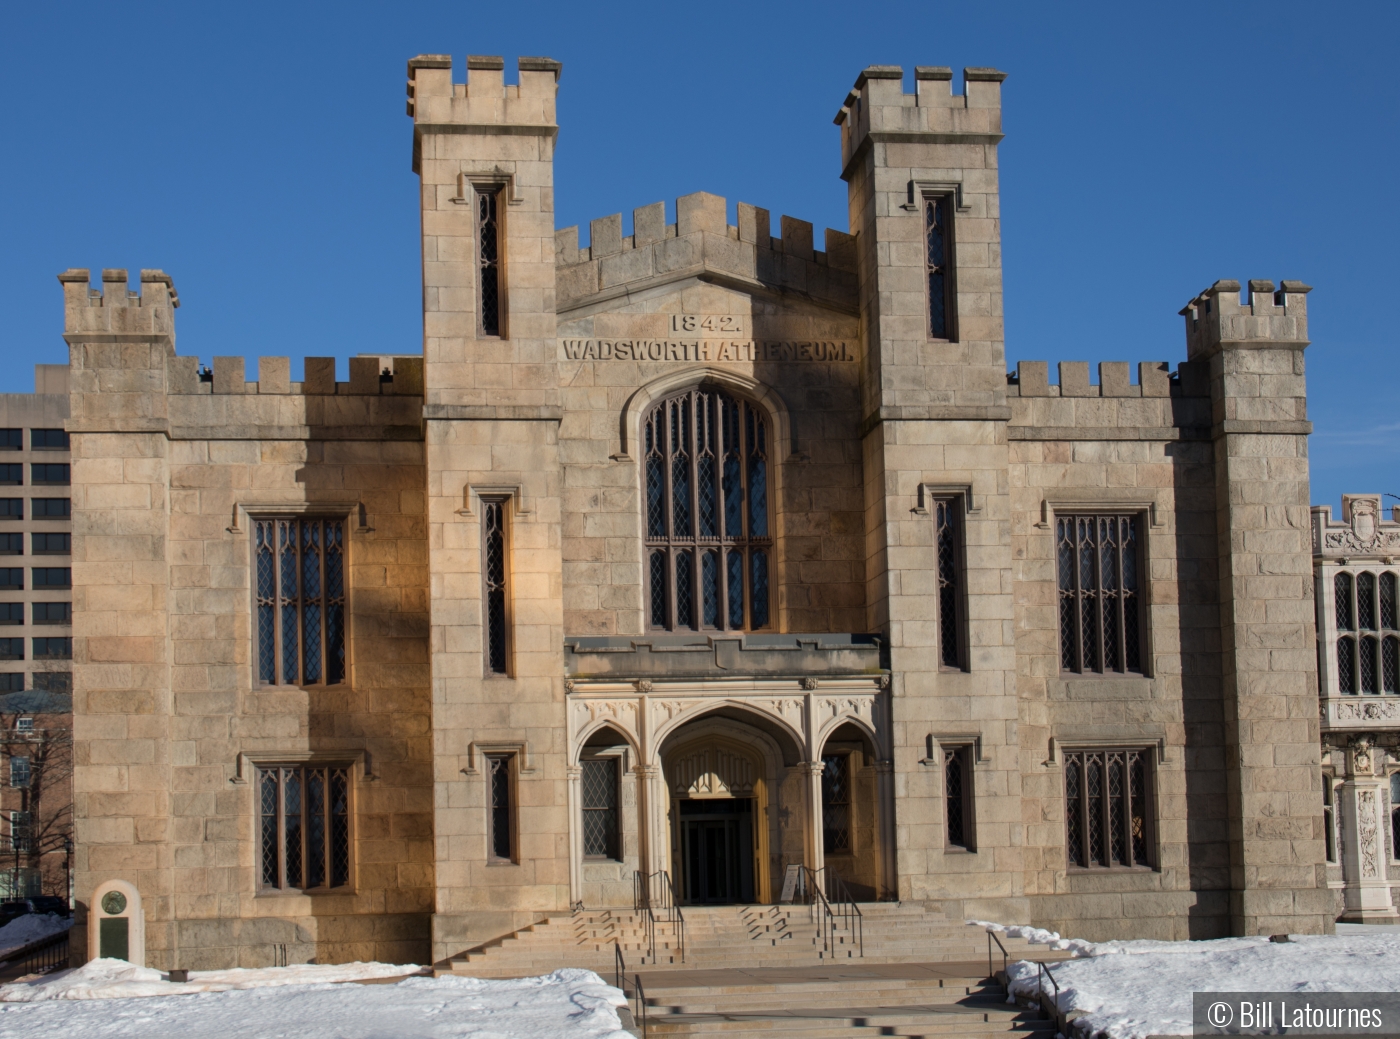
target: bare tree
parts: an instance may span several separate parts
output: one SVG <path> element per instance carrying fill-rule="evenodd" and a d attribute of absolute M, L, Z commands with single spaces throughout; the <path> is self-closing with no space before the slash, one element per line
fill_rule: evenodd
<path fill-rule="evenodd" d="M 0 847 L 0 862 L 10 867 L 10 890 L 13 898 L 21 895 L 21 878 L 35 870 L 48 894 L 68 896 L 66 860 L 59 874 L 52 857 L 71 848 L 73 809 L 72 785 L 73 767 L 71 716 L 71 698 L 64 694 L 34 691 L 0 696 L 0 781 L 6 785 L 3 798 L 5 844 Z M 51 857 L 50 869 L 44 870 L 46 857 Z"/>

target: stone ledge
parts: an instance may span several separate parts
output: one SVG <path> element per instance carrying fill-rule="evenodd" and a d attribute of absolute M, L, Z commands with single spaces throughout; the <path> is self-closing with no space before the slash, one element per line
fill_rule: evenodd
<path fill-rule="evenodd" d="M 1088 426 L 1070 427 L 1019 426 L 1009 425 L 1007 434 L 1009 440 L 1016 441 L 1205 441 L 1211 439 L 1211 431 L 1204 427 L 1092 427 Z"/>
<path fill-rule="evenodd" d="M 883 639 L 873 634 L 782 634 L 720 633 L 716 634 L 566 637 L 564 645 L 565 674 L 571 677 L 649 678 L 654 677 L 741 677 L 747 675 L 877 675 L 885 668 Z"/>
<path fill-rule="evenodd" d="M 464 405 L 430 404 L 423 407 L 423 417 L 427 420 L 521 421 L 548 421 L 559 422 L 562 418 L 562 408 L 551 405 Z"/>

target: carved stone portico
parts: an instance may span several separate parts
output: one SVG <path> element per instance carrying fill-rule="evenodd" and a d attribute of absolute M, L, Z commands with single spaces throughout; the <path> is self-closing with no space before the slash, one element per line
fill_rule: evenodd
<path fill-rule="evenodd" d="M 620 864 L 650 873 L 666 869 L 675 879 L 681 876 L 677 811 L 680 801 L 751 797 L 758 822 L 755 828 L 754 902 L 775 902 L 782 864 L 798 862 L 817 870 L 823 868 L 822 753 L 834 733 L 860 736 L 872 751 L 875 795 L 874 855 L 880 895 L 893 890 L 889 789 L 882 766 L 889 758 L 888 678 L 883 674 L 827 674 L 821 678 L 763 675 L 683 678 L 574 677 L 566 681 L 569 759 L 572 765 L 607 741 L 623 744 L 634 762 L 630 779 L 637 792 L 634 806 L 623 805 L 635 818 L 640 837 L 634 861 Z M 592 906 L 609 895 L 591 876 L 578 836 L 582 823 L 577 798 L 570 798 L 570 900 Z"/>

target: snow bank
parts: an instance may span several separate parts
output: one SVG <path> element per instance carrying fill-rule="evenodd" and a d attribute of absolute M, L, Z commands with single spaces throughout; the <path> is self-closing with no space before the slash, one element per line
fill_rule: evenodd
<path fill-rule="evenodd" d="M 175 995 L 277 986 L 344 982 L 402 976 L 419 972 L 419 966 L 359 962 L 335 965 L 295 965 L 283 967 L 191 972 L 187 983 L 173 983 L 166 980 L 167 975 L 158 970 L 134 966 L 123 960 L 98 958 L 78 968 L 30 981 L 0 986 L 0 1002 L 38 1002 L 50 1000 L 80 1000 Z"/>
<path fill-rule="evenodd" d="M 67 930 L 72 926 L 72 919 L 54 914 L 27 914 L 16 918 L 0 929 L 0 959 L 16 949 L 33 942 Z"/>
<path fill-rule="evenodd" d="M 633 1039 L 622 1029 L 617 1013 L 624 996 L 591 971 L 565 968 L 543 977 L 515 980 L 413 977 L 393 985 L 330 984 L 301 981 L 223 991 L 197 990 L 186 999 L 144 998 L 62 999 L 0 1004 L 0 1039 L 154 1039 L 266 1039 L 270 1036 L 295 1036 L 299 1039 L 357 1039 L 392 1036 L 396 1039 Z M 192 978 L 264 972 L 197 972 Z M 166 988 L 190 992 L 192 986 L 164 984 Z M 271 969 L 304 974 L 305 967 Z M 408 969 L 399 965 L 357 965 L 392 967 L 398 974 Z"/>
<path fill-rule="evenodd" d="M 1190 1035 L 1192 1031 L 1192 991 L 1400 991 L 1400 934 L 1295 936 L 1287 943 L 1272 943 L 1265 937 L 1230 938 L 1208 941 L 1117 941 L 1097 943 L 1062 939 L 1053 932 L 968 921 L 1054 948 L 1069 949 L 1075 958 L 1050 964 L 1059 989 L 1057 1004 L 1061 1012 L 1078 1011 L 1084 1015 L 1072 1023 L 1076 1036 L 1102 1033 L 1110 1039 L 1141 1039 L 1153 1035 Z M 1011 996 L 1032 999 L 1037 997 L 1038 967 L 1024 959 L 1008 967 Z"/>

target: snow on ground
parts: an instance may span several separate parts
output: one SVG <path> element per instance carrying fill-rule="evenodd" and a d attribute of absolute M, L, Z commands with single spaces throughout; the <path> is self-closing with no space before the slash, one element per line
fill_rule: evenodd
<path fill-rule="evenodd" d="M 50 1000 L 78 1000 L 175 995 L 277 986 L 348 982 L 362 980 L 398 977 L 417 973 L 423 969 L 419 966 L 361 962 L 333 965 L 297 965 L 269 968 L 243 968 L 213 971 L 190 971 L 188 983 L 175 983 L 165 980 L 167 975 L 157 969 L 138 967 L 120 959 L 94 959 L 76 969 L 41 977 L 32 981 L 0 986 L 0 1002 L 40 1002 Z"/>
<path fill-rule="evenodd" d="M 192 972 L 196 982 L 186 985 L 163 983 L 163 992 L 182 991 L 184 998 L 60 998 L 0 1004 L 0 1039 L 160 1039 L 413 1039 L 633 1039 L 621 1027 L 616 1008 L 624 1003 L 622 994 L 591 971 L 565 968 L 543 977 L 514 980 L 412 977 L 395 984 L 374 985 L 310 983 L 305 968 L 287 967 L 253 971 Z M 302 981 L 263 980 L 254 987 L 215 992 L 201 987 L 213 975 L 270 975 L 277 970 Z M 121 961 L 106 960 L 88 977 L 114 976 Z M 404 966 L 359 964 L 406 972 Z M 132 978 L 134 984 L 153 984 Z"/>
<path fill-rule="evenodd" d="M 66 930 L 72 925 L 72 919 L 54 914 L 37 914 L 29 913 L 16 918 L 4 926 L 0 928 L 0 960 L 9 953 L 27 944 Z"/>
<path fill-rule="evenodd" d="M 1400 933 L 1292 936 L 1289 943 L 1271 943 L 1267 937 L 1230 938 L 1208 941 L 1117 941 L 1097 943 L 1061 938 L 1058 934 L 1037 929 L 968 921 L 972 924 L 1071 952 L 1075 958 L 1050 964 L 1059 992 L 1057 1004 L 1062 1012 L 1079 1011 L 1086 1014 L 1072 1024 L 1077 1035 L 1103 1034 L 1110 1039 L 1141 1039 L 1153 1035 L 1190 1035 L 1192 1031 L 1192 991 L 1400 991 Z M 1008 967 L 1011 995 L 1035 1000 L 1038 982 L 1037 964 L 1022 959 Z"/>

